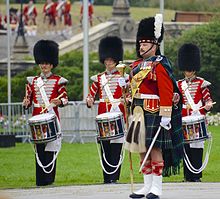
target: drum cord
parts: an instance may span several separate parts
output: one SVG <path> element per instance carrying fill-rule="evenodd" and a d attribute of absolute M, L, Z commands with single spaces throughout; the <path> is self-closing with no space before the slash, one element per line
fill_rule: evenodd
<path fill-rule="evenodd" d="M 194 168 L 189 159 L 185 150 L 185 147 L 184 150 L 184 161 L 186 165 L 190 172 L 195 173 L 193 174 L 197 174 L 203 171 L 206 167 L 208 163 L 210 153 L 212 144 L 212 137 L 210 134 L 210 140 L 209 138 L 206 154 L 205 159 L 201 167 L 201 168 L 198 169 Z"/>
<path fill-rule="evenodd" d="M 33 149 L 35 153 L 37 162 L 40 167 L 41 167 L 44 172 L 48 174 L 51 173 L 54 168 L 55 162 L 60 151 L 59 149 L 57 152 L 54 152 L 53 158 L 51 162 L 48 164 L 44 166 L 41 162 L 38 155 L 36 148 L 34 146 L 34 149 Z M 48 171 L 45 169 L 47 168 L 52 165 L 52 168 Z"/>
<path fill-rule="evenodd" d="M 104 149 L 102 145 L 102 143 L 100 143 L 103 151 L 103 158 L 107 165 L 113 168 L 115 168 L 115 170 L 111 172 L 106 171 L 102 162 L 102 159 L 101 155 L 97 141 L 97 138 L 96 140 L 96 144 L 99 157 L 101 166 L 103 170 L 106 174 L 111 175 L 115 173 L 119 168 L 123 161 L 125 156 L 124 143 L 123 143 L 122 147 L 119 161 L 117 165 L 111 165 L 106 159 Z"/>

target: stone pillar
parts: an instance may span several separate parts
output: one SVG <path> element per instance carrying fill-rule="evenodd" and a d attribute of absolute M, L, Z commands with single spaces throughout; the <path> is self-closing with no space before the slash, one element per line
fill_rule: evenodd
<path fill-rule="evenodd" d="M 126 18 L 130 17 L 129 4 L 128 0 L 114 0 L 113 5 L 113 10 L 112 14 L 113 18 Z"/>
<path fill-rule="evenodd" d="M 118 22 L 119 26 L 120 37 L 123 39 L 131 39 L 135 37 L 136 31 L 136 26 L 135 22 L 130 16 L 130 12 L 129 10 L 130 6 L 128 0 L 114 0 L 113 5 L 113 9 L 112 16 L 111 20 L 114 21 Z"/>

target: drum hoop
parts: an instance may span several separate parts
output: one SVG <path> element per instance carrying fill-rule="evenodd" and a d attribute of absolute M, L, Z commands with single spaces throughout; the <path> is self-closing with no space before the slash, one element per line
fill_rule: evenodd
<path fill-rule="evenodd" d="M 33 116 L 30 118 L 29 118 L 28 122 L 32 122 L 45 121 L 52 120 L 56 118 L 56 115 L 55 114 L 51 114 L 50 112 L 50 114 L 46 113 L 45 114 L 41 114 Z M 49 120 L 48 117 L 42 118 L 40 118 L 40 116 L 45 115 L 46 114 L 50 115 L 50 116 Z M 39 118 L 37 119 L 32 120 L 33 117 L 36 117 L 36 119 L 38 115 Z"/>
<path fill-rule="evenodd" d="M 102 137 L 97 134 L 97 140 L 100 141 L 105 141 L 118 139 L 124 136 L 124 133 L 120 133 L 120 134 L 112 136 L 106 137 Z"/>
<path fill-rule="evenodd" d="M 98 122 L 105 122 L 118 121 L 116 120 L 120 119 L 120 117 L 116 118 L 112 118 L 106 119 L 108 118 L 101 119 L 96 120 L 98 119 L 95 120 Z"/>
<path fill-rule="evenodd" d="M 36 143 L 34 144 L 39 144 L 44 143 L 51 142 L 55 140 L 56 140 L 56 139 L 58 136 L 58 134 L 55 135 L 50 137 L 51 138 L 39 139 L 34 140 L 36 139 L 30 139 L 30 141 Z"/>
<path fill-rule="evenodd" d="M 33 125 L 37 124 L 35 125 L 43 124 L 47 124 L 54 121 L 55 120 L 56 122 L 56 118 L 54 118 L 56 117 L 45 120 L 43 120 L 39 121 L 41 120 L 36 120 L 28 121 L 29 126 L 30 125 L 35 124 Z"/>
<path fill-rule="evenodd" d="M 203 121 L 205 121 L 205 117 L 203 116 L 199 117 L 201 118 L 195 118 L 197 117 L 193 118 L 196 120 L 192 120 L 193 117 L 189 116 L 184 116 L 186 117 L 182 117 L 182 123 L 185 124 L 189 124 L 193 123 L 191 124 L 197 123 Z M 192 119 L 187 121 L 183 119 L 187 117 L 188 119 L 190 117 Z"/>
<path fill-rule="evenodd" d="M 184 144 L 187 144 L 194 143 L 207 140 L 212 138 L 212 136 L 209 132 L 206 136 L 203 136 L 199 138 L 191 139 L 184 139 Z"/>
<path fill-rule="evenodd" d="M 124 115 L 120 112 L 109 112 L 110 114 L 109 115 L 113 116 L 111 117 L 105 117 L 108 115 L 106 113 L 100 114 L 96 116 L 96 120 L 110 119 L 119 118 L 123 116 Z M 105 115 L 105 116 L 101 118 L 102 117 L 97 118 L 98 116 L 102 116 L 100 115 Z M 117 113 L 115 115 L 111 113 Z"/>

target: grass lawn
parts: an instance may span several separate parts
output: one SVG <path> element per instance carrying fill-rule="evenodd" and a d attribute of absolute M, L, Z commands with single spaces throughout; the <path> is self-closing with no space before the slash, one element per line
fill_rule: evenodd
<path fill-rule="evenodd" d="M 155 14 L 160 12 L 160 9 L 158 8 L 137 7 L 136 7 L 131 7 L 130 10 L 131 17 L 136 21 L 140 21 L 141 19 L 145 17 L 154 16 Z M 110 18 L 111 18 L 113 9 L 112 6 L 103 6 L 95 5 L 94 8 L 94 25 L 100 23 L 100 19 L 99 21 L 98 18 L 104 20 L 104 21 Z M 73 29 L 78 29 L 73 32 L 80 32 L 82 28 L 79 28 L 80 22 L 79 23 L 80 15 L 80 3 L 75 1 L 72 5 L 71 12 L 73 24 Z M 38 13 L 37 19 L 38 29 L 38 33 L 44 33 L 47 28 L 45 24 L 43 24 L 43 4 L 36 4 L 37 9 Z M 164 20 L 167 21 L 171 21 L 171 19 L 174 19 L 175 11 L 173 10 L 165 10 L 164 13 Z M 4 15 L 6 14 L 5 9 L 6 11 L 6 4 L 0 4 L 0 12 Z M 10 4 L 10 7 L 12 7 L 20 9 L 20 4 Z"/>
<path fill-rule="evenodd" d="M 103 180 L 101 167 L 99 161 L 96 144 L 92 143 L 86 144 L 73 144 L 63 143 L 61 152 L 58 157 L 57 166 L 57 172 L 55 186 L 81 184 L 97 184 L 102 183 Z M 35 187 L 35 171 L 34 154 L 30 144 L 23 144 L 19 143 L 13 148 L 0 148 L 0 166 L 1 170 L 0 175 L 0 188 L 20 188 Z M 213 138 L 213 144 L 209 161 L 207 167 L 203 173 L 203 182 L 220 182 L 220 160 L 219 156 L 220 146 L 219 144 L 220 140 L 220 135 L 219 133 L 220 127 L 213 126 L 208 128 L 212 132 Z M 130 179 L 128 155 L 127 152 L 123 163 L 121 173 L 120 183 L 130 183 Z M 134 179 L 135 182 L 142 182 L 142 176 L 138 172 L 139 166 L 138 155 L 133 155 Z M 183 177 L 181 168 L 181 174 L 168 178 L 164 178 L 164 182 L 182 182 Z"/>

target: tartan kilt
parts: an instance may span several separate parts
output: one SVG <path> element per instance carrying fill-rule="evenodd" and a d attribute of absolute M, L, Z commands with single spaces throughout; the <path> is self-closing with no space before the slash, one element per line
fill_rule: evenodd
<path fill-rule="evenodd" d="M 173 110 L 171 122 L 172 128 L 168 130 L 161 128 L 160 132 L 154 144 L 154 147 L 159 148 L 162 150 L 162 151 L 164 162 L 163 176 L 169 176 L 173 174 L 174 175 L 178 173 L 179 173 L 180 167 L 180 163 L 182 159 L 183 155 L 183 137 L 181 117 L 181 112 L 180 110 L 180 114 L 176 115 L 174 110 Z M 132 109 L 136 106 L 141 106 L 144 111 L 145 124 L 146 134 L 145 144 L 147 148 L 149 148 L 156 133 L 160 125 L 161 120 L 161 116 L 159 116 L 159 111 L 155 113 L 148 112 L 143 109 L 143 100 L 141 99 L 134 99 Z M 180 109 L 181 111 L 181 106 Z"/>

